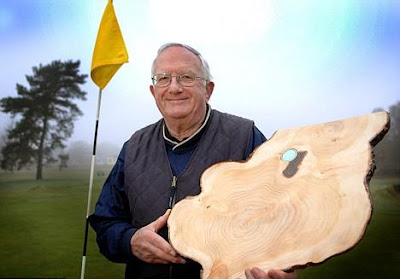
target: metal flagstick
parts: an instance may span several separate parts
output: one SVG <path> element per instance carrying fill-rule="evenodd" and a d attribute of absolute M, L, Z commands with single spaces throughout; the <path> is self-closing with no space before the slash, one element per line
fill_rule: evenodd
<path fill-rule="evenodd" d="M 96 121 L 94 137 L 93 150 L 91 164 L 90 175 L 90 179 L 88 193 L 87 208 L 86 215 L 86 219 L 85 232 L 83 248 L 82 260 L 81 271 L 81 279 L 84 279 L 85 275 L 86 254 L 87 246 L 88 235 L 89 225 L 89 221 L 88 219 L 90 211 L 91 200 L 93 184 L 94 169 L 95 161 L 96 149 L 99 120 L 100 110 L 101 101 L 102 89 L 100 88 L 99 90 L 98 103 L 96 115 Z"/>

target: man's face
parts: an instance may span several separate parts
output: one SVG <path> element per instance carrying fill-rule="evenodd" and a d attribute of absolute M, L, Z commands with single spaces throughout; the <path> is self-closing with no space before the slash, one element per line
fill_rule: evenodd
<path fill-rule="evenodd" d="M 166 87 L 159 87 L 151 85 L 150 90 L 154 97 L 158 108 L 166 121 L 183 120 L 188 121 L 188 124 L 193 124 L 202 120 L 205 114 L 206 104 L 212 93 L 214 84 L 212 82 L 206 83 L 203 79 L 198 79 L 192 87 L 185 87 L 178 83 L 175 77 L 173 77 L 171 83 Z M 185 73 L 192 73 L 199 77 L 204 77 L 201 65 L 200 59 L 194 54 L 182 47 L 174 46 L 166 49 L 159 55 L 154 68 L 154 74 L 168 73 L 174 76 Z"/>

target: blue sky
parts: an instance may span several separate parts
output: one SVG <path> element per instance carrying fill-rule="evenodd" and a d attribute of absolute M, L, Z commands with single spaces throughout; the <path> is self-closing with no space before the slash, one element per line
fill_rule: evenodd
<path fill-rule="evenodd" d="M 144 1 L 114 0 L 114 5 L 131 61 L 122 67 L 104 90 L 100 118 L 99 141 L 106 141 L 121 145 L 136 130 L 155 121 L 160 117 L 148 88 L 150 84 L 150 66 L 158 47 L 165 42 L 176 41 L 186 43 L 198 49 L 209 62 L 216 86 L 210 102 L 214 108 L 253 119 L 266 136 L 270 137 L 275 130 L 336 120 L 366 114 L 378 107 L 386 109 L 400 100 L 400 1 L 344 0 L 328 1 L 306 0 L 302 1 L 254 0 L 205 0 L 201 1 L 179 0 L 154 0 Z M 32 66 L 49 63 L 53 60 L 79 59 L 82 63 L 81 72 L 89 74 L 91 57 L 100 19 L 106 4 L 107 0 L 0 0 L 0 53 L 3 64 L 0 77 L 0 98 L 7 96 L 16 96 L 15 83 L 25 84 L 25 74 L 31 74 Z M 84 88 L 88 93 L 88 101 L 78 103 L 85 115 L 75 124 L 75 132 L 71 140 L 85 140 L 91 142 L 93 137 L 98 90 L 89 78 Z M 7 115 L 0 113 L 0 124 L 2 131 L 11 121 Z"/>

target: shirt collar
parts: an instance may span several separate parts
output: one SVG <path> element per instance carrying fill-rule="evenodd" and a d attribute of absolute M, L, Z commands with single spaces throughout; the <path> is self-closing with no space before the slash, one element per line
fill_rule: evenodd
<path fill-rule="evenodd" d="M 202 131 L 207 124 L 210 117 L 211 112 L 211 108 L 209 104 L 207 104 L 207 109 L 205 118 L 202 124 L 197 131 L 190 136 L 191 137 L 186 138 L 181 141 L 179 141 L 171 136 L 166 128 L 165 122 L 163 122 L 162 131 L 164 140 L 168 142 L 168 143 L 172 145 L 172 150 L 174 150 L 181 146 L 182 146 L 189 142 L 202 132 Z"/>

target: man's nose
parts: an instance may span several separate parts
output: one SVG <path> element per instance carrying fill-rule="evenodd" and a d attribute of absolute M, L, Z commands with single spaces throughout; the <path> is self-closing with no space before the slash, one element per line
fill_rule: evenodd
<path fill-rule="evenodd" d="M 173 76 L 172 78 L 171 76 L 171 82 L 169 86 L 171 92 L 181 92 L 182 90 L 182 85 L 178 82 L 177 77 Z"/>

